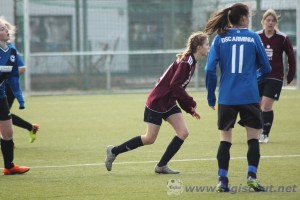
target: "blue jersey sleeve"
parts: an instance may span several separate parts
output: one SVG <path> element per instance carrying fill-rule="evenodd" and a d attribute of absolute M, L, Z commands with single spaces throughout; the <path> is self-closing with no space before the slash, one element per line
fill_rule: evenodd
<path fill-rule="evenodd" d="M 216 36 L 213 41 L 211 46 L 207 61 L 207 63 L 205 67 L 206 85 L 207 93 L 208 91 L 207 98 L 209 106 L 215 106 L 216 102 L 216 97 L 215 92 L 217 84 L 217 73 L 216 75 L 217 64 L 219 61 L 219 56 L 220 58 L 219 51 L 219 47 L 218 49 L 219 41 L 219 36 Z"/>
<path fill-rule="evenodd" d="M 15 46 L 11 43 L 8 43 L 8 45 L 11 49 L 12 48 L 16 50 L 16 63 L 17 67 L 16 69 L 25 67 L 24 61 L 23 60 L 19 52 Z"/>
<path fill-rule="evenodd" d="M 12 56 L 15 56 L 15 59 L 11 59 L 11 60 L 13 67 L 12 72 L 11 72 L 9 77 L 8 80 L 6 80 L 8 84 L 9 84 L 14 95 L 18 101 L 20 106 L 19 107 L 20 109 L 24 109 L 25 107 L 24 103 L 25 104 L 23 95 L 22 90 L 20 86 L 19 71 L 19 67 L 24 67 L 24 63 L 15 46 L 11 44 L 9 44 L 7 45 L 11 48 Z"/>
<path fill-rule="evenodd" d="M 18 51 L 17 54 L 17 63 L 19 68 L 25 67 L 23 60 Z"/>

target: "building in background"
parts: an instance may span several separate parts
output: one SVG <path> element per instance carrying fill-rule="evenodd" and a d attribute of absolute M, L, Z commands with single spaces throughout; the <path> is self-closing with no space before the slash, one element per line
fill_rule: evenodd
<path fill-rule="evenodd" d="M 114 0 L 113 6 L 110 1 L 84 0 L 4 0 L 0 8 L 0 12 L 9 20 L 15 22 L 19 28 L 16 43 L 22 53 L 26 44 L 30 40 L 29 62 L 30 72 L 30 85 L 26 90 L 34 92 L 57 91 L 63 92 L 120 90 L 137 89 L 150 89 L 167 66 L 174 60 L 174 56 L 184 47 L 186 39 L 191 32 L 203 29 L 212 12 L 230 5 L 239 1 L 225 0 L 213 0 L 209 1 L 201 0 L 150 0 L 146 1 L 136 0 Z M 279 29 L 288 34 L 296 47 L 296 0 L 240 0 L 249 5 L 254 14 L 251 20 L 251 28 L 256 31 L 262 28 L 260 22 L 262 12 L 269 8 L 273 8 L 280 14 Z M 203 86 L 203 66 L 206 61 L 202 59 L 191 85 L 197 88 Z M 23 37 L 24 24 L 30 26 L 30 39 Z M 28 2 L 29 13 L 24 12 L 24 2 Z M 24 23 L 24 13 L 28 14 L 30 21 Z M 262 11 L 257 13 L 257 8 Z"/>

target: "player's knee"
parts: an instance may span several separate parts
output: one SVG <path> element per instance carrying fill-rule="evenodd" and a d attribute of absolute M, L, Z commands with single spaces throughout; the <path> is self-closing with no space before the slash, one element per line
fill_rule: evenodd
<path fill-rule="evenodd" d="M 263 112 L 268 112 L 272 110 L 272 106 L 268 105 L 263 105 L 262 104 L 261 109 Z"/>
<path fill-rule="evenodd" d="M 178 132 L 177 135 L 180 139 L 184 140 L 188 137 L 189 133 L 186 129 L 185 131 Z"/>
<path fill-rule="evenodd" d="M 272 108 L 273 104 L 271 102 L 267 101 L 262 101 L 261 104 L 261 109 L 263 112 L 267 112 L 272 110 Z"/>
<path fill-rule="evenodd" d="M 2 132 L 2 139 L 5 140 L 11 140 L 13 137 L 13 131 L 11 130 L 7 130 L 4 132 Z"/>
<path fill-rule="evenodd" d="M 143 138 L 143 144 L 146 145 L 150 145 L 154 143 L 156 139 L 157 138 L 146 136 L 144 137 Z"/>

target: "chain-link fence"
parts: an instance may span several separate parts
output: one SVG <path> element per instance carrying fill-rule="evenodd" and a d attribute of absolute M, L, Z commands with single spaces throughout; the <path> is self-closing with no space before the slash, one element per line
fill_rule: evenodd
<path fill-rule="evenodd" d="M 150 0 L 146 1 L 140 0 L 41 0 L 14 0 L 15 20 L 18 30 L 17 38 L 15 42 L 19 50 L 24 53 L 27 44 L 29 48 L 26 64 L 30 70 L 27 78 L 30 82 L 25 90 L 32 93 L 41 92 L 96 92 L 126 90 L 148 89 L 152 88 L 159 77 L 175 58 L 175 54 L 180 52 L 185 45 L 187 37 L 194 31 L 202 30 L 212 12 L 231 4 L 236 1 L 216 0 L 212 1 L 194 0 Z M 281 19 L 280 26 L 291 33 L 292 39 L 296 34 L 296 9 L 291 9 L 281 10 Z M 203 58 L 199 63 L 197 72 L 191 82 L 190 87 L 200 88 L 204 86 L 204 66 L 207 59 Z M 256 30 L 261 29 L 260 16 L 256 10 L 258 0 L 243 1 L 257 14 L 253 15 L 251 29 Z M 27 25 L 30 30 L 29 37 L 24 37 L 24 31 Z M 24 12 L 24 2 L 26 6 L 28 10 Z M 263 5 L 259 5 L 263 11 Z"/>

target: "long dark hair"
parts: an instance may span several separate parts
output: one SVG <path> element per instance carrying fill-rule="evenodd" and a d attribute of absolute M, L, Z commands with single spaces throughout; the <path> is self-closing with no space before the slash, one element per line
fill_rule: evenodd
<path fill-rule="evenodd" d="M 224 34 L 231 26 L 232 25 L 239 25 L 241 17 L 244 16 L 248 16 L 249 14 L 249 9 L 247 5 L 240 3 L 236 3 L 231 6 L 222 10 L 209 19 L 204 31 L 205 32 L 209 35 L 214 34 L 212 33 L 216 32 L 220 35 Z"/>

